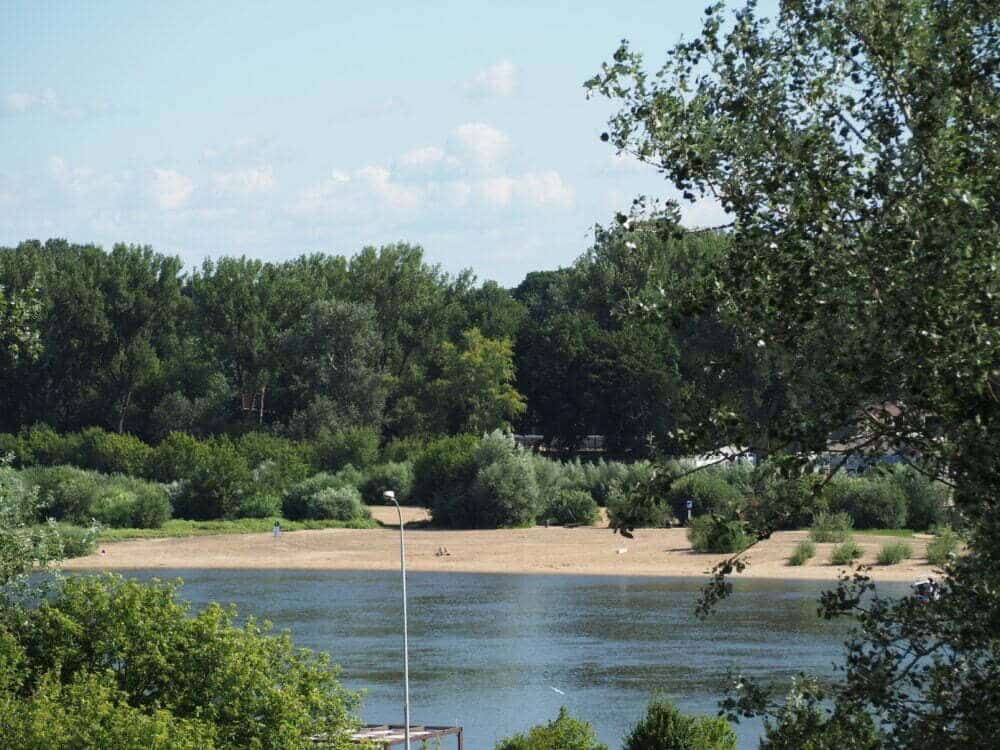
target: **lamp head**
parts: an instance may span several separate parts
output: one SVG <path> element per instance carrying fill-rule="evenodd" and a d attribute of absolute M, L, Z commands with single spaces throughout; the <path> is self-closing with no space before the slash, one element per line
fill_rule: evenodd
<path fill-rule="evenodd" d="M 383 497 L 387 503 L 391 503 L 395 502 L 395 494 L 393 490 L 388 490 L 383 492 Z"/>

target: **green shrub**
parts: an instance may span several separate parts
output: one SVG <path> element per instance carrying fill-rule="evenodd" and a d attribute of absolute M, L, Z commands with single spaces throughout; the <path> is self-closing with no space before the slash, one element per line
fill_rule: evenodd
<path fill-rule="evenodd" d="M 154 448 L 148 462 L 147 473 L 150 478 L 163 483 L 185 480 L 194 475 L 197 467 L 203 463 L 208 449 L 205 444 L 187 433 L 171 432 Z"/>
<path fill-rule="evenodd" d="M 848 539 L 835 547 L 831 553 L 830 560 L 831 564 L 838 565 L 848 565 L 852 563 L 863 556 L 863 551 L 859 545 L 852 539 Z"/>
<path fill-rule="evenodd" d="M 111 433 L 96 426 L 83 430 L 80 434 L 80 442 L 75 462 L 78 466 L 107 474 L 119 473 L 134 476 L 146 476 L 149 462 L 153 452 L 152 448 L 132 435 Z"/>
<path fill-rule="evenodd" d="M 692 514 L 696 516 L 711 514 L 733 518 L 742 507 L 742 494 L 723 478 L 721 471 L 701 470 L 674 481 L 666 493 L 666 501 L 677 518 L 686 518 L 686 501 L 693 501 Z"/>
<path fill-rule="evenodd" d="M 408 462 L 412 463 L 416 461 L 426 448 L 427 442 L 424 438 L 417 436 L 395 437 L 382 448 L 381 457 L 383 461 L 393 463 Z"/>
<path fill-rule="evenodd" d="M 639 461 L 632 463 L 608 462 L 601 459 L 594 463 L 576 464 L 573 469 L 575 481 L 574 485 L 589 492 L 598 504 L 603 507 L 608 506 L 615 488 L 623 488 L 628 495 L 637 485 L 646 483 L 652 478 L 654 467 L 649 461 Z"/>
<path fill-rule="evenodd" d="M 47 466 L 72 464 L 76 462 L 79 443 L 79 435 L 71 435 L 61 436 L 52 428 L 45 424 L 38 423 L 20 431 L 19 438 L 22 449 L 22 465 L 40 465 Z"/>
<path fill-rule="evenodd" d="M 310 496 L 306 503 L 306 520 L 334 520 L 346 522 L 370 517 L 370 512 L 362 505 L 361 495 L 356 489 L 349 487 L 329 487 Z"/>
<path fill-rule="evenodd" d="M 252 488 L 252 474 L 245 460 L 228 437 L 222 436 L 204 442 L 204 451 L 199 451 L 192 473 L 182 481 L 178 492 L 174 499 L 174 512 L 177 517 L 194 520 L 227 519 L 237 517 L 242 500 Z"/>
<path fill-rule="evenodd" d="M 280 517 L 282 514 L 282 504 L 280 499 L 276 495 L 262 494 L 253 494 L 243 499 L 239 509 L 239 518 L 265 518 Z"/>
<path fill-rule="evenodd" d="M 573 718 L 565 707 L 561 707 L 557 718 L 549 723 L 531 728 L 527 733 L 515 735 L 496 744 L 495 750 L 607 750 L 607 746 L 597 741 L 594 731 L 587 722 Z"/>
<path fill-rule="evenodd" d="M 704 515 L 693 519 L 687 533 L 688 538 L 695 552 L 704 553 L 728 553 L 741 551 L 750 545 L 751 540 L 744 530 L 742 525 L 739 521 L 712 515 L 708 516 Z"/>
<path fill-rule="evenodd" d="M 598 520 L 599 514 L 598 506 L 589 493 L 581 490 L 564 489 L 557 492 L 546 504 L 539 516 L 539 521 L 547 521 L 563 525 L 593 525 Z"/>
<path fill-rule="evenodd" d="M 39 467 L 24 470 L 23 478 L 28 484 L 37 487 L 42 516 L 39 520 L 49 517 L 72 524 L 87 525 L 91 519 L 91 509 L 100 494 L 101 487 L 108 479 L 96 473 L 69 466 Z"/>
<path fill-rule="evenodd" d="M 844 512 L 850 515 L 855 529 L 905 528 L 907 519 L 907 498 L 897 484 L 886 479 L 845 478 L 832 482 L 829 487 L 829 507 L 832 512 Z"/>
<path fill-rule="evenodd" d="M 16 435 L 9 433 L 0 433 L 0 462 L 9 460 L 9 465 L 18 468 L 22 468 L 33 464 L 33 459 L 28 452 L 24 442 Z"/>
<path fill-rule="evenodd" d="M 937 566 L 945 566 L 957 553 L 960 542 L 959 536 L 950 527 L 944 526 L 934 529 L 935 537 L 927 544 L 926 555 L 930 564 Z"/>
<path fill-rule="evenodd" d="M 611 487 L 607 497 L 607 510 L 610 523 L 615 528 L 656 528 L 668 526 L 673 515 L 664 498 L 649 483 L 629 484 L 614 483 Z"/>
<path fill-rule="evenodd" d="M 521 527 L 533 524 L 538 513 L 538 491 L 532 463 L 526 454 L 519 452 L 513 455 L 501 456 L 495 459 L 491 454 L 485 457 L 493 461 L 479 469 L 471 493 L 466 499 L 463 516 L 459 521 L 460 526 L 478 528 L 496 528 Z"/>
<path fill-rule="evenodd" d="M 56 527 L 63 555 L 67 558 L 82 557 L 92 554 L 96 549 L 96 533 L 94 529 L 71 524 L 59 523 Z"/>
<path fill-rule="evenodd" d="M 763 512 L 766 516 L 769 526 L 779 530 L 799 529 L 809 526 L 816 515 L 828 511 L 826 496 L 818 489 L 823 477 L 813 474 L 807 474 L 790 478 L 782 476 L 764 464 L 759 466 L 753 476 L 754 484 L 750 491 L 754 497 L 751 505 Z"/>
<path fill-rule="evenodd" d="M 889 479 L 901 490 L 906 499 L 907 509 L 907 526 L 915 530 L 924 531 L 942 523 L 946 517 L 949 495 L 949 490 L 944 484 L 931 480 L 910 467 L 901 467 L 894 470 Z"/>
<path fill-rule="evenodd" d="M 480 439 L 472 435 L 457 435 L 432 441 L 415 461 L 413 469 L 414 473 L 414 481 L 412 496 L 415 501 L 430 506 L 434 497 L 445 498 L 454 495 L 463 495 L 468 492 L 475 478 L 476 468 L 476 454 Z"/>
<path fill-rule="evenodd" d="M 90 510 L 92 515 L 101 525 L 116 528 L 126 528 L 131 526 L 133 508 L 137 500 L 136 495 L 124 489 L 116 488 L 102 494 L 92 505 Z"/>
<path fill-rule="evenodd" d="M 306 444 L 266 433 L 252 432 L 242 435 L 236 442 L 236 448 L 253 470 L 256 490 L 261 493 L 279 496 L 289 487 L 309 476 L 312 457 L 311 448 Z"/>
<path fill-rule="evenodd" d="M 789 560 L 789 565 L 794 566 L 801 566 L 815 555 L 816 550 L 814 542 L 810 540 L 804 540 L 799 542 Z"/>
<path fill-rule="evenodd" d="M 530 455 L 533 466 L 540 497 L 543 505 L 551 501 L 561 491 L 572 489 L 579 489 L 579 485 L 573 485 L 573 470 L 570 465 L 538 454 L 531 453 Z"/>
<path fill-rule="evenodd" d="M 383 491 L 394 491 L 398 503 L 405 504 L 410 500 L 413 483 L 413 470 L 411 464 L 403 462 L 401 463 L 386 463 L 375 466 L 368 470 L 367 475 L 360 487 L 362 496 L 365 502 L 369 504 L 384 504 Z"/>
<path fill-rule="evenodd" d="M 317 519 L 317 508 L 316 497 L 327 490 L 334 489 L 344 489 L 351 490 L 359 499 L 360 506 L 360 495 L 357 489 L 357 471 L 350 465 L 335 474 L 320 473 L 306 479 L 290 488 L 282 499 L 281 504 L 282 515 L 290 520 L 302 520 Z"/>
<path fill-rule="evenodd" d="M 817 543 L 840 542 L 846 541 L 850 536 L 853 524 L 851 516 L 846 513 L 832 513 L 820 512 L 814 517 L 812 526 L 810 530 L 810 538 Z"/>
<path fill-rule="evenodd" d="M 877 556 L 877 561 L 879 565 L 894 565 L 912 557 L 912 547 L 908 544 L 904 542 L 892 542 L 882 546 Z"/>
<path fill-rule="evenodd" d="M 624 738 L 623 750 L 736 750 L 737 737 L 723 717 L 689 716 L 682 713 L 669 701 L 655 698 L 647 707 L 646 713 Z"/>
<path fill-rule="evenodd" d="M 320 432 L 314 444 L 315 468 L 326 471 L 335 471 L 348 464 L 364 469 L 375 464 L 378 460 L 379 448 L 379 434 L 375 429 L 366 427 L 351 427 L 333 431 L 325 429 Z"/>

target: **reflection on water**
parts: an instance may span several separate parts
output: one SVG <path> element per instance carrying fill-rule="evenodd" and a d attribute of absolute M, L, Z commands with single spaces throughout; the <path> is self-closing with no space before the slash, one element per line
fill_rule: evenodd
<path fill-rule="evenodd" d="M 412 714 L 415 723 L 461 723 L 466 729 L 466 748 L 489 750 L 497 739 L 554 717 L 561 705 L 594 724 L 602 741 L 617 749 L 627 728 L 640 716 L 651 692 L 659 691 L 688 712 L 715 713 L 728 673 L 734 671 L 786 685 L 797 673 L 829 674 L 840 653 L 844 627 L 816 618 L 817 583 L 744 582 L 715 616 L 702 623 L 691 614 L 700 581 L 681 579 L 416 573 L 408 575 Z M 199 606 L 211 601 L 236 602 L 242 614 L 259 616 L 290 632 L 298 645 L 328 651 L 343 668 L 342 679 L 351 689 L 366 689 L 362 717 L 369 722 L 402 721 L 401 609 L 399 576 L 383 572 L 159 570 L 134 572 L 136 578 L 184 578 L 181 595 Z M 740 747 L 755 747 L 759 724 L 739 725 Z"/>

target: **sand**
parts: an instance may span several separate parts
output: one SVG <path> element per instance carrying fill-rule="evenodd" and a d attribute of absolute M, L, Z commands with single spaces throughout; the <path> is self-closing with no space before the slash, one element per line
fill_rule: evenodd
<path fill-rule="evenodd" d="M 626 539 L 603 526 L 582 528 L 540 527 L 527 529 L 452 531 L 414 528 L 406 530 L 407 566 L 411 571 L 499 573 L 700 577 L 725 555 L 693 554 L 683 529 L 636 530 L 634 539 Z M 269 534 L 238 534 L 196 537 L 134 540 L 108 544 L 97 554 L 68 561 L 63 567 L 74 570 L 184 569 L 254 569 L 399 570 L 399 535 L 395 509 L 371 508 L 377 520 L 397 527 L 359 530 L 343 529 L 285 532 L 276 540 Z M 827 563 L 833 544 L 817 544 L 817 555 L 803 566 L 789 566 L 786 562 L 797 543 L 808 535 L 803 531 L 779 532 L 750 551 L 751 566 L 740 577 L 797 580 L 836 580 L 843 568 Z M 934 573 L 924 556 L 928 536 L 920 535 L 908 540 L 914 551 L 914 558 L 893 566 L 874 566 L 870 573 L 876 581 L 911 581 Z M 879 548 L 893 538 L 855 534 L 855 539 L 866 552 L 860 562 L 873 565 Z M 418 508 L 404 508 L 406 522 L 424 519 L 427 513 Z M 443 547 L 449 554 L 436 554 Z"/>

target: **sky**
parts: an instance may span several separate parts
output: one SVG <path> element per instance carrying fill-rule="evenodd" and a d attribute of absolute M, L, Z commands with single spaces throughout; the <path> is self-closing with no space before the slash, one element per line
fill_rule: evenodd
<path fill-rule="evenodd" d="M 4 0 L 0 13 L 0 246 L 57 236 L 75 242 L 148 244 L 193 266 L 212 256 L 242 255 L 278 261 L 313 252 L 353 255 L 364 246 L 404 241 L 423 246 L 426 259 L 453 273 L 470 267 L 478 277 L 514 286 L 529 272 L 568 265 L 592 244 L 594 223 L 606 224 L 637 195 L 675 196 L 654 168 L 620 157 L 598 137 L 614 107 L 604 100 L 587 100 L 582 85 L 625 37 L 657 68 L 670 45 L 697 32 L 705 2 L 631 0 L 627 3 L 454 2 L 214 2 L 106 0 Z M 685 223 L 703 227 L 722 221 L 721 210 L 707 201 L 685 209 Z"/>

